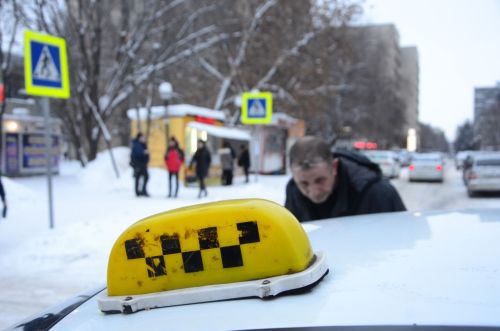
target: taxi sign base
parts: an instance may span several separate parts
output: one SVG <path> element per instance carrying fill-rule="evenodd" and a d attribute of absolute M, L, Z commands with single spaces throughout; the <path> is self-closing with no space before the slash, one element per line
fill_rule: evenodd
<path fill-rule="evenodd" d="M 255 297 L 265 298 L 272 297 L 284 292 L 305 288 L 313 285 L 320 281 L 329 271 L 324 253 L 320 252 L 316 254 L 314 262 L 306 269 L 300 272 L 257 280 L 215 285 L 204 286 L 173 290 L 162 292 L 128 296 L 108 296 L 106 292 L 102 292 L 98 297 L 98 304 L 101 311 L 107 313 L 131 313 L 143 310 L 164 307 L 206 302 L 217 301 L 240 298 Z"/>

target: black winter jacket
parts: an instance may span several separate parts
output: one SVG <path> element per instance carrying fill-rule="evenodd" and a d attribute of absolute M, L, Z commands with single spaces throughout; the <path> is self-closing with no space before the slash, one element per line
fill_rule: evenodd
<path fill-rule="evenodd" d="M 339 158 L 339 167 L 337 177 L 338 184 L 328 199 L 323 204 L 315 204 L 302 194 L 292 178 L 287 185 L 285 207 L 293 213 L 300 222 L 327 218 L 385 212 L 406 211 L 404 204 L 395 188 L 382 175 L 379 167 L 360 154 L 347 152 L 335 152 L 333 158 Z"/>
<path fill-rule="evenodd" d="M 238 165 L 241 167 L 246 168 L 246 169 L 250 167 L 250 158 L 248 149 L 244 149 L 240 154 L 238 160 Z"/>
<path fill-rule="evenodd" d="M 190 167 L 192 167 L 194 163 L 195 165 L 196 163 L 196 176 L 199 178 L 205 178 L 208 174 L 211 163 L 211 156 L 209 150 L 205 147 L 201 148 L 198 148 L 193 156 L 190 163 Z"/>

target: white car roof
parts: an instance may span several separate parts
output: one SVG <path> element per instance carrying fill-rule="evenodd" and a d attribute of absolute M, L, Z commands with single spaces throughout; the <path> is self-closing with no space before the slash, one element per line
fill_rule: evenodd
<path fill-rule="evenodd" d="M 426 153 L 415 153 L 414 152 L 413 157 L 436 157 L 441 158 L 442 156 L 442 154 L 437 152 L 428 152 Z"/>
<path fill-rule="evenodd" d="M 441 162 L 442 160 L 442 155 L 441 155 L 437 153 L 417 153 L 412 156 L 412 161 L 420 161 L 418 160 L 427 161 L 431 160 Z"/>
<path fill-rule="evenodd" d="M 393 151 L 387 150 L 365 150 L 364 152 L 365 154 L 374 155 L 394 155 L 397 154 Z"/>
<path fill-rule="evenodd" d="M 191 330 L 221 330 L 321 326 L 358 325 L 451 325 L 500 326 L 500 209 L 468 210 L 448 212 L 404 212 L 366 215 L 303 223 L 315 252 L 323 251 L 326 255 L 331 272 L 315 287 L 307 293 L 280 296 L 266 300 L 252 298 L 152 309 L 127 315 L 121 314 L 106 315 L 100 312 L 95 297 L 85 303 L 57 324 L 52 330 L 137 330 L 160 329 Z"/>
<path fill-rule="evenodd" d="M 476 160 L 493 159 L 500 159 L 500 152 L 491 152 L 487 153 L 483 153 L 474 155 L 473 158 Z"/>

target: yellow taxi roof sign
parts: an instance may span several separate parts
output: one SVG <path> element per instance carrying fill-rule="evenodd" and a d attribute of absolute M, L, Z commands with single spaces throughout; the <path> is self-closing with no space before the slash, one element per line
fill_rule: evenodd
<path fill-rule="evenodd" d="M 116 241 L 111 252 L 108 265 L 108 296 L 117 296 L 143 294 L 209 285 L 239 282 L 295 273 L 305 270 L 313 261 L 314 255 L 308 237 L 300 224 L 290 212 L 276 203 L 259 199 L 230 200 L 197 205 L 178 209 L 148 217 L 130 226 Z"/>
<path fill-rule="evenodd" d="M 26 93 L 30 95 L 57 98 L 70 98 L 70 89 L 67 60 L 66 43 L 63 38 L 47 35 L 28 30 L 26 30 L 24 35 L 25 43 L 25 85 Z"/>
<path fill-rule="evenodd" d="M 272 96 L 272 92 L 246 92 L 242 94 L 242 107 L 241 120 L 243 124 L 270 124 L 272 120 L 273 103 Z"/>

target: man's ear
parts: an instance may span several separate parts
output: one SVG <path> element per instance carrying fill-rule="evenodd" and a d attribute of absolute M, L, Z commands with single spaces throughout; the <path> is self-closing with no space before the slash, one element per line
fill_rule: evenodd
<path fill-rule="evenodd" d="M 336 175 L 338 171 L 339 160 L 340 159 L 336 158 L 332 160 L 332 165 L 334 174 Z"/>

